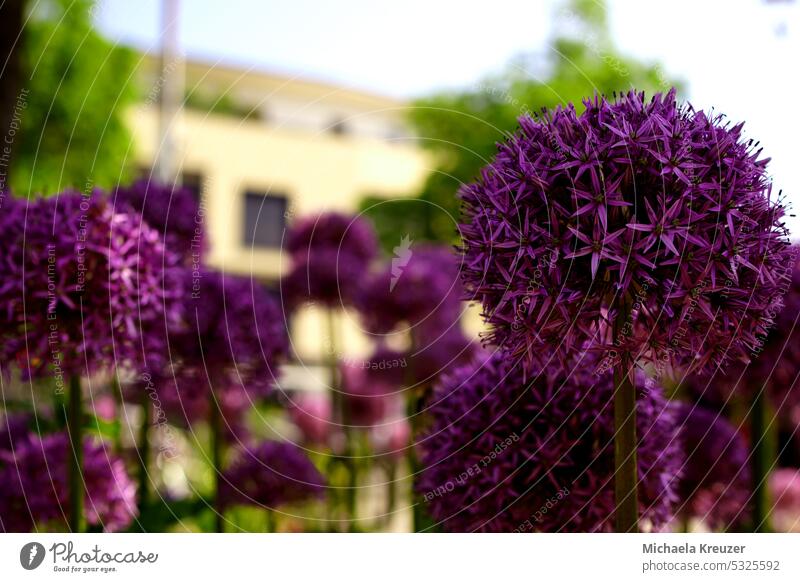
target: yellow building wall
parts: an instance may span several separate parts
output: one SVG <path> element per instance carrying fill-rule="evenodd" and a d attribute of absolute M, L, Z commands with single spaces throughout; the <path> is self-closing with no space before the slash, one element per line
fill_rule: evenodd
<path fill-rule="evenodd" d="M 289 218 L 327 210 L 355 211 L 360 199 L 366 194 L 378 194 L 388 198 L 408 196 L 418 190 L 430 169 L 428 156 L 408 140 L 395 142 L 371 137 L 304 131 L 274 126 L 255 120 L 239 120 L 218 115 L 183 111 L 176 121 L 174 135 L 182 172 L 200 174 L 203 179 L 203 208 L 204 224 L 210 240 L 209 265 L 229 273 L 252 276 L 275 282 L 289 266 L 278 251 L 252 248 L 244 243 L 244 195 L 246 190 L 278 193 L 288 197 Z M 293 320 L 292 338 L 293 350 L 301 361 L 314 365 L 325 359 L 327 347 L 323 337 L 324 319 L 319 310 L 308 309 L 300 312 Z M 134 136 L 137 163 L 143 167 L 153 167 L 158 147 L 157 107 L 142 104 L 130 112 L 130 123 Z M 367 357 L 370 346 L 354 314 L 344 313 L 338 316 L 343 341 L 342 356 Z"/>
<path fill-rule="evenodd" d="M 203 178 L 203 201 L 211 247 L 209 264 L 230 272 L 252 275 L 267 279 L 276 279 L 286 268 L 275 251 L 253 248 L 244 244 L 243 219 L 244 190 L 276 193 L 288 196 L 290 217 L 328 210 L 355 211 L 362 196 L 376 194 L 390 198 L 406 196 L 418 190 L 430 167 L 427 155 L 409 142 L 394 142 L 355 135 L 338 136 L 327 132 L 315 133 L 272 127 L 260 121 L 239 120 L 185 110 L 175 124 L 175 136 L 180 164 L 184 172 L 201 174 Z M 131 112 L 131 126 L 134 133 L 137 162 L 143 166 L 152 166 L 158 146 L 157 119 L 155 107 L 141 106 Z"/>

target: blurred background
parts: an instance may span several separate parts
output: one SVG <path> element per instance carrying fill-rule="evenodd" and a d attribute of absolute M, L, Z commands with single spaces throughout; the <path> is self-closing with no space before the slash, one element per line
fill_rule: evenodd
<path fill-rule="evenodd" d="M 800 118 L 787 109 L 800 93 L 796 62 L 800 56 L 800 3 L 792 0 L 675 0 L 667 4 L 617 0 L 550 0 L 539 2 L 410 1 L 392 4 L 353 0 L 328 3 L 303 0 L 293 2 L 140 0 L 2 0 L 0 132 L 0 191 L 10 189 L 19 196 L 49 195 L 68 189 L 112 188 L 145 175 L 192 190 L 210 243 L 208 265 L 227 273 L 252 276 L 274 291 L 290 265 L 281 252 L 286 231 L 295 217 L 333 210 L 363 214 L 374 223 L 386 258 L 404 242 L 455 244 L 459 185 L 473 179 L 519 116 L 592 96 L 636 89 L 652 93 L 677 87 L 681 98 L 700 108 L 724 112 L 735 122 L 746 120 L 746 135 L 764 143 L 776 189 L 782 189 L 791 208 L 787 223 L 795 239 L 800 228 L 795 212 L 800 193 L 796 138 L 800 133 Z M 310 305 L 296 311 L 289 322 L 293 364 L 287 368 L 281 386 L 288 390 L 323 390 L 326 380 L 325 310 Z M 336 313 L 347 358 L 369 358 L 371 344 L 355 318 L 345 309 Z M 481 326 L 472 307 L 463 324 L 472 338 Z"/>

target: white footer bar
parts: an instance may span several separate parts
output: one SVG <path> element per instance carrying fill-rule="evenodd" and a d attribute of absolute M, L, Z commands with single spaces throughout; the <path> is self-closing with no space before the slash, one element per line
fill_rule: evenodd
<path fill-rule="evenodd" d="M 2 580 L 133 580 L 173 580 L 192 582 L 188 576 L 201 576 L 200 580 L 295 580 L 373 582 L 446 580 L 487 582 L 525 580 L 580 580 L 623 582 L 629 580 L 748 580 L 759 581 L 800 580 L 800 534 L 514 534 L 504 535 L 456 534 L 82 534 L 0 534 L 0 571 Z"/>

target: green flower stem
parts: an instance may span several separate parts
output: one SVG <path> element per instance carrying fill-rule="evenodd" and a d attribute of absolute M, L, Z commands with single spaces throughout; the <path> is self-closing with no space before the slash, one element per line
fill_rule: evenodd
<path fill-rule="evenodd" d="M 268 508 L 264 510 L 265 514 L 265 533 L 277 533 L 276 524 L 276 517 L 272 509 Z"/>
<path fill-rule="evenodd" d="M 420 532 L 426 523 L 426 515 L 423 509 L 423 501 L 416 492 L 415 485 L 418 473 L 422 472 L 422 467 L 417 456 L 413 444 L 421 429 L 420 424 L 422 399 L 424 387 L 416 385 L 412 359 L 416 352 L 416 342 L 412 332 L 410 336 L 409 360 L 405 371 L 406 383 L 406 414 L 411 430 L 411 445 L 408 449 L 407 458 L 410 474 L 410 484 L 411 488 L 410 497 L 412 501 L 412 532 Z"/>
<path fill-rule="evenodd" d="M 386 528 L 390 525 L 397 507 L 397 475 L 398 463 L 395 459 L 390 459 L 386 468 L 387 490 L 386 506 L 384 511 L 384 515 L 381 521 L 381 527 Z"/>
<path fill-rule="evenodd" d="M 768 488 L 768 479 L 770 471 L 775 461 L 771 445 L 771 436 L 769 432 L 774 420 L 769 413 L 769 407 L 766 401 L 765 388 L 761 387 L 756 389 L 750 415 L 751 449 L 753 489 L 753 531 L 758 533 L 770 531 L 769 517 L 770 509 L 770 504 Z"/>
<path fill-rule="evenodd" d="M 614 395 L 614 412 L 615 428 L 614 441 L 615 463 L 615 498 L 616 506 L 615 519 L 617 532 L 638 532 L 638 502 L 637 487 L 638 479 L 637 462 L 636 395 L 635 385 L 632 378 L 633 372 L 628 354 L 624 354 L 614 371 L 615 390 Z"/>
<path fill-rule="evenodd" d="M 213 489 L 214 531 L 218 533 L 224 532 L 224 509 L 222 506 L 220 495 L 220 487 L 223 458 L 222 415 L 219 404 L 213 391 L 211 391 L 210 402 L 210 419 L 209 423 L 211 442 L 211 450 Z"/>
<path fill-rule="evenodd" d="M 341 463 L 347 475 L 346 480 L 346 485 L 343 489 L 345 516 L 349 521 L 347 529 L 352 530 L 355 526 L 357 507 L 356 497 L 358 481 L 358 473 L 353 453 L 354 448 L 352 427 L 343 393 L 338 366 L 338 336 L 334 310 L 329 308 L 326 312 L 327 331 L 329 344 L 327 352 L 327 366 L 329 371 L 332 396 L 334 423 L 340 426 L 345 436 L 345 444 L 343 453 L 341 457 Z"/>
<path fill-rule="evenodd" d="M 115 370 L 112 375 L 110 389 L 114 400 L 116 417 L 119 424 L 114 434 L 113 443 L 113 450 L 116 455 L 120 455 L 122 452 L 122 422 L 124 405 L 119 378 L 117 371 Z"/>
<path fill-rule="evenodd" d="M 139 516 L 144 515 L 149 506 L 150 500 L 149 492 L 150 488 L 150 477 L 149 473 L 150 453 L 149 431 L 151 422 L 151 403 L 147 392 L 143 390 L 141 403 L 142 415 L 137 446 L 137 454 L 139 462 L 138 473 L 138 494 Z"/>
<path fill-rule="evenodd" d="M 411 385 L 408 389 L 406 403 L 406 413 L 411 426 L 412 444 L 408 449 L 407 458 L 410 474 L 409 480 L 411 489 L 410 496 L 412 503 L 412 532 L 420 532 L 425 524 L 426 518 L 423 508 L 423 501 L 416 491 L 415 485 L 418 473 L 422 472 L 422 467 L 416 454 L 413 443 L 420 429 L 418 422 L 421 402 L 421 398 L 417 387 Z"/>
<path fill-rule="evenodd" d="M 68 453 L 69 463 L 69 528 L 71 532 L 78 533 L 83 531 L 83 504 L 85 489 L 83 479 L 83 421 L 81 383 L 80 377 L 74 375 L 70 380 L 69 389 L 67 419 L 67 425 L 69 437 L 69 449 Z"/>

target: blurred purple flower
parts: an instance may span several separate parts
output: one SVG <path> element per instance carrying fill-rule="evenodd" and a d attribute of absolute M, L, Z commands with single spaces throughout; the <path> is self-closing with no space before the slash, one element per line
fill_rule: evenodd
<path fill-rule="evenodd" d="M 477 356 L 481 349 L 479 342 L 471 340 L 465 336 L 459 328 L 455 326 L 445 330 L 432 330 L 428 333 L 414 333 L 420 337 L 416 340 L 413 352 L 408 355 L 409 365 L 414 382 L 421 384 L 427 384 L 432 382 L 440 375 L 460 365 L 469 363 Z M 414 330 L 418 332 L 428 327 L 425 323 Z"/>
<path fill-rule="evenodd" d="M 367 381 L 377 382 L 387 386 L 398 387 L 406 385 L 412 380 L 408 368 L 409 362 L 408 353 L 390 348 L 385 343 L 381 342 L 375 347 L 370 357 L 363 363 Z"/>
<path fill-rule="evenodd" d="M 597 363 L 594 354 L 585 354 L 581 361 L 572 360 L 567 368 L 555 361 L 536 360 L 528 375 L 518 361 L 498 353 L 481 362 L 460 368 L 441 379 L 429 409 L 432 425 L 419 441 L 423 470 L 416 488 L 431 515 L 448 531 L 464 532 L 475 531 L 503 532 L 522 531 L 609 531 L 613 529 L 614 499 L 614 414 L 611 402 L 614 388 L 611 376 L 593 374 Z M 675 501 L 674 478 L 680 467 L 681 448 L 672 412 L 657 386 L 641 392 L 637 404 L 639 487 L 639 498 L 642 526 L 659 529 L 669 522 Z"/>
<path fill-rule="evenodd" d="M 32 415 L 25 413 L 7 413 L 0 416 L 0 454 L 6 452 L 11 453 L 19 447 L 31 437 L 31 426 Z"/>
<path fill-rule="evenodd" d="M 65 530 L 68 510 L 68 438 L 66 433 L 57 433 L 40 438 L 34 434 L 16 449 L 14 454 L 0 451 L 0 492 L 0 528 L 6 532 L 25 532 L 37 530 Z M 127 475 L 123 461 L 112 454 L 103 444 L 87 438 L 84 442 L 84 464 L 83 473 L 86 489 L 84 504 L 85 519 L 91 526 L 100 526 L 108 533 L 128 528 L 136 514 L 136 487 Z"/>
<path fill-rule="evenodd" d="M 180 316 L 178 299 L 182 294 L 181 281 L 171 267 L 174 263 L 156 231 L 143 222 L 138 215 L 115 212 L 98 190 L 86 197 L 77 192 L 67 192 L 51 198 L 28 201 L 7 199 L 2 222 L 4 234 L 0 247 L 4 259 L 0 264 L 0 302 L 4 305 L 0 351 L 5 361 L 17 361 L 25 377 L 90 375 L 103 369 L 140 360 L 143 353 L 162 354 L 163 343 L 154 331 Z"/>
<path fill-rule="evenodd" d="M 376 235 L 370 222 L 362 217 L 336 212 L 326 212 L 301 218 L 289 229 L 287 236 L 286 249 L 295 262 L 302 263 L 319 250 L 333 251 L 337 254 L 349 256 L 359 261 L 364 268 L 376 256 L 378 248 Z"/>
<path fill-rule="evenodd" d="M 712 116 L 677 103 L 674 89 L 647 102 L 641 93 L 629 92 L 613 102 L 598 97 L 584 102 L 586 110 L 579 115 L 573 106 L 559 108 L 538 118 L 521 117 L 519 131 L 501 145 L 493 162 L 484 168 L 478 181 L 461 189 L 465 223 L 461 225 L 464 282 L 470 294 L 482 303 L 491 330 L 486 340 L 528 359 L 543 345 L 578 348 L 590 342 L 601 347 L 629 351 L 636 359 L 661 365 L 666 360 L 702 369 L 730 358 L 746 359 L 768 327 L 767 315 L 779 308 L 789 253 L 781 203 L 773 194 L 759 146 L 743 137 L 741 124 L 732 126 L 720 115 Z M 630 322 L 626 333 L 612 333 Z"/>
<path fill-rule="evenodd" d="M 325 480 L 301 449 L 291 443 L 271 441 L 265 441 L 257 445 L 240 451 L 239 455 L 224 473 L 220 485 L 220 498 L 225 508 L 237 505 L 251 505 L 269 509 L 273 509 L 282 505 L 303 502 L 324 496 Z"/>
<path fill-rule="evenodd" d="M 245 414 L 255 399 L 269 395 L 279 376 L 279 367 L 288 354 L 288 335 L 285 320 L 277 302 L 260 283 L 247 278 L 225 275 L 209 270 L 184 269 L 182 273 L 185 289 L 182 321 L 163 334 L 165 344 L 164 353 L 170 357 L 168 365 L 161 365 L 160 359 L 146 359 L 144 370 L 125 391 L 125 397 L 140 403 L 142 391 L 150 387 L 158 397 L 155 413 L 163 413 L 168 421 L 180 427 L 209 420 L 212 391 L 220 406 L 223 418 L 223 428 L 229 439 L 242 439 L 245 435 Z"/>
<path fill-rule="evenodd" d="M 341 389 L 349 425 L 355 428 L 367 428 L 372 427 L 384 421 L 386 417 L 400 409 L 401 394 L 397 389 L 398 387 L 370 379 L 364 366 L 350 363 L 343 363 L 340 367 L 342 381 Z"/>
<path fill-rule="evenodd" d="M 359 296 L 358 305 L 366 328 L 373 333 L 382 334 L 392 332 L 402 323 L 413 327 L 424 322 L 432 326 L 438 326 L 440 334 L 458 321 L 462 308 L 461 300 L 463 291 L 459 275 L 459 260 L 453 250 L 445 246 L 422 245 L 409 249 L 403 265 L 391 265 L 369 277 L 363 284 L 363 290 Z"/>
<path fill-rule="evenodd" d="M 363 280 L 367 272 L 367 266 L 361 257 L 345 253 L 341 253 L 334 248 L 319 248 L 312 251 L 309 255 L 295 261 L 290 271 L 281 281 L 281 295 L 283 304 L 287 310 L 293 310 L 304 304 L 318 302 L 329 308 L 353 306 Z"/>
<path fill-rule="evenodd" d="M 294 309 L 305 303 L 319 302 L 329 308 L 349 306 L 353 304 L 361 282 L 368 272 L 370 263 L 377 254 L 377 239 L 371 224 L 363 218 L 335 212 L 328 212 L 307 217 L 297 221 L 288 232 L 286 248 L 291 258 L 292 267 L 281 283 L 281 293 L 284 305 L 289 309 Z"/>
<path fill-rule="evenodd" d="M 119 187 L 113 192 L 113 200 L 118 209 L 123 210 L 126 206 L 141 214 L 144 220 L 161 235 L 167 249 L 182 258 L 183 264 L 200 263 L 207 248 L 203 224 L 203 213 L 193 193 L 187 188 L 162 184 L 150 179 L 139 179 L 129 186 Z"/>
<path fill-rule="evenodd" d="M 714 530 L 724 530 L 734 527 L 748 517 L 748 504 L 751 494 L 751 484 L 748 449 L 745 440 L 727 420 L 718 414 L 692 404 L 675 402 L 673 406 L 680 429 L 685 451 L 683 468 L 678 487 L 680 499 L 677 509 L 679 514 L 689 518 L 698 518 Z"/>
<path fill-rule="evenodd" d="M 216 389 L 231 384 L 245 387 L 249 394 L 266 395 L 278 378 L 278 367 L 288 353 L 288 336 L 285 318 L 277 302 L 259 282 L 248 278 L 226 275 L 211 270 L 187 271 L 185 283 L 189 290 L 185 303 L 185 325 L 170 337 L 171 373 Z"/>
<path fill-rule="evenodd" d="M 690 375 L 678 378 L 688 395 L 721 411 L 739 396 L 751 399 L 757 391 L 764 390 L 782 423 L 792 432 L 797 425 L 795 412 L 800 404 L 800 385 L 795 381 L 800 373 L 800 277 L 800 246 L 794 246 L 791 250 L 795 260 L 787 263 L 791 270 L 791 279 L 783 285 L 784 309 L 768 314 L 766 336 L 759 336 L 757 346 L 751 353 L 751 362 L 719 366 L 711 376 Z"/>

